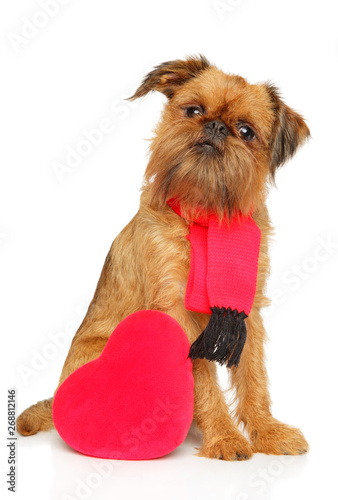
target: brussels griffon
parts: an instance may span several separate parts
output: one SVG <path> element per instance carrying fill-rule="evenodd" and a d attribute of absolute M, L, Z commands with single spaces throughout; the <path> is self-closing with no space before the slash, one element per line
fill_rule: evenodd
<path fill-rule="evenodd" d="M 178 199 L 186 214 L 192 215 L 197 206 L 222 216 L 238 211 L 245 214 L 250 212 L 261 233 L 256 291 L 252 309 L 246 320 L 247 339 L 238 365 L 230 368 L 231 381 L 238 395 L 235 415 L 231 416 L 217 380 L 215 363 L 199 358 L 192 362 L 195 383 L 194 418 L 203 435 L 203 443 L 199 452 L 200 456 L 228 460 L 241 460 L 250 458 L 254 452 L 270 454 L 302 454 L 308 450 L 308 445 L 300 430 L 281 423 L 271 415 L 267 376 L 264 364 L 264 343 L 266 335 L 260 311 L 268 302 L 263 293 L 269 270 L 268 243 L 271 228 L 266 202 L 268 187 L 274 180 L 276 170 L 294 155 L 310 134 L 302 117 L 283 102 L 277 89 L 269 83 L 250 84 L 242 77 L 224 73 L 202 56 L 162 63 L 148 74 L 131 99 L 139 98 L 153 91 L 159 91 L 168 98 L 150 148 L 150 156 L 144 179 L 139 211 L 113 242 L 105 262 L 96 290 L 85 317 L 73 340 L 61 374 L 59 385 L 76 369 L 100 355 L 112 331 L 128 315 L 141 309 L 152 309 L 165 312 L 180 322 L 191 344 L 197 339 L 208 323 L 210 315 L 186 310 L 184 300 L 190 262 L 189 219 L 179 215 L 166 203 L 173 198 Z M 22 435 L 29 435 L 53 428 L 51 397 L 28 408 L 18 417 L 17 428 Z M 243 422 L 248 439 L 240 431 L 236 425 Z"/>

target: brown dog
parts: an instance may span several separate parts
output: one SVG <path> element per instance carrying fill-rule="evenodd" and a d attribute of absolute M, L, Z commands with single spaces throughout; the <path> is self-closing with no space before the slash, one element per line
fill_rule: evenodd
<path fill-rule="evenodd" d="M 254 206 L 253 218 L 262 232 L 258 266 L 257 288 L 252 311 L 246 320 L 247 338 L 238 368 L 233 366 L 230 371 L 238 402 L 234 421 L 230 415 L 222 392 L 217 383 L 215 364 L 204 359 L 193 360 L 195 387 L 194 419 L 204 435 L 200 456 L 229 460 L 248 459 L 255 452 L 270 454 L 302 454 L 308 450 L 308 444 L 299 430 L 281 423 L 272 417 L 264 361 L 264 347 L 265 333 L 259 309 L 269 304 L 263 293 L 269 270 L 268 243 L 271 227 L 265 201 L 269 182 L 274 180 L 276 169 L 287 161 L 309 136 L 309 130 L 301 116 L 287 106 L 281 99 L 275 87 L 269 84 L 250 84 L 242 77 L 225 74 L 201 56 L 161 64 L 148 74 L 132 98 L 139 98 L 154 90 L 162 92 L 168 99 L 151 145 L 151 156 L 146 170 L 139 211 L 114 241 L 105 262 L 96 291 L 85 318 L 73 340 L 60 379 L 59 385 L 77 368 L 100 355 L 112 331 L 128 315 L 141 309 L 154 309 L 166 312 L 181 324 L 192 344 L 208 323 L 209 315 L 189 311 L 183 306 L 190 261 L 190 244 L 186 237 L 189 231 L 189 222 L 176 214 L 166 203 L 171 198 L 179 198 L 187 211 L 193 212 L 195 207 L 201 207 L 222 217 L 225 211 L 230 214 L 236 209 L 245 214 Z M 31 406 L 18 417 L 17 427 L 21 434 L 28 435 L 52 428 L 52 398 Z M 224 137 L 210 132 L 209 122 L 216 126 L 226 126 L 228 132 Z M 244 424 L 249 440 L 236 428 L 240 421 Z"/>

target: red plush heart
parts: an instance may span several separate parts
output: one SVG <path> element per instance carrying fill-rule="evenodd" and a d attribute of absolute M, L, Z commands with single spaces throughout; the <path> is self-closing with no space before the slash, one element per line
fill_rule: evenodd
<path fill-rule="evenodd" d="M 67 444 L 81 453 L 95 457 L 117 459 L 151 459 L 168 454 L 183 442 L 188 432 L 193 416 L 193 387 L 192 364 L 188 356 L 190 345 L 185 333 L 177 321 L 168 315 L 158 311 L 146 310 L 134 313 L 123 320 L 114 331 L 100 357 L 80 367 L 66 379 L 55 394 L 53 406 L 53 418 L 56 429 Z"/>

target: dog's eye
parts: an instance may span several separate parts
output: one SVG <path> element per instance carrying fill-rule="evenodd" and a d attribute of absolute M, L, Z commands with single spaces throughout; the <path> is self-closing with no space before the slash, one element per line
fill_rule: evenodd
<path fill-rule="evenodd" d="M 186 117 L 193 118 L 191 117 L 199 116 L 203 115 L 204 112 L 202 107 L 198 106 L 190 106 L 185 109 L 185 113 Z"/>
<path fill-rule="evenodd" d="M 240 136 L 243 140 L 247 142 L 251 141 L 256 137 L 255 133 L 252 129 L 252 128 L 247 125 L 241 125 L 238 127 L 238 131 Z"/>

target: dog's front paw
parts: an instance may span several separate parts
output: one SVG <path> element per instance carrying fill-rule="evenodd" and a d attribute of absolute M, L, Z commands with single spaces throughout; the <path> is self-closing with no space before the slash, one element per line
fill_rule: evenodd
<path fill-rule="evenodd" d="M 309 450 L 309 446 L 302 433 L 299 429 L 284 424 L 275 419 L 272 419 L 263 425 L 258 427 L 253 431 L 250 434 L 253 450 L 254 452 L 277 455 L 300 455 L 305 453 Z"/>
<path fill-rule="evenodd" d="M 222 436 L 218 436 L 203 442 L 203 445 L 198 454 L 198 456 L 209 458 L 213 458 L 231 461 L 240 460 L 246 460 L 252 457 L 253 453 L 250 443 L 239 433 L 224 437 Z"/>

